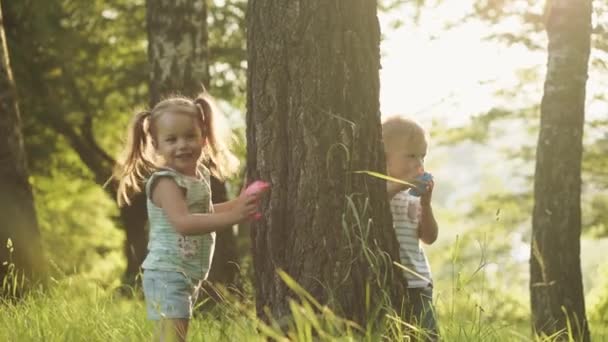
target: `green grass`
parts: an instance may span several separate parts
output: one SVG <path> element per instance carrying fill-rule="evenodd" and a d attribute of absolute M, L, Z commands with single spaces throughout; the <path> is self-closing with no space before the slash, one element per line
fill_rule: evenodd
<path fill-rule="evenodd" d="M 146 319 L 144 302 L 140 299 L 127 299 L 112 291 L 105 290 L 92 283 L 75 278 L 69 278 L 56 283 L 44 293 L 39 291 L 31 294 L 19 303 L 0 303 L 0 341 L 150 341 L 154 331 L 154 324 Z M 198 316 L 192 321 L 189 336 L 191 340 L 202 341 L 251 341 L 262 340 L 256 333 L 254 321 L 249 318 L 235 315 L 236 311 L 216 309 Z"/>
<path fill-rule="evenodd" d="M 521 269 L 521 265 L 511 265 L 492 256 L 487 258 L 484 243 L 479 243 L 477 251 L 464 240 L 456 239 L 434 247 L 430 260 L 438 263 L 435 275 L 435 301 L 442 341 L 553 341 L 553 338 L 535 339 L 531 333 L 526 271 Z M 146 319 L 145 306 L 140 294 L 136 293 L 135 298 L 126 298 L 113 289 L 112 282 L 100 282 L 86 273 L 63 274 L 59 280 L 53 280 L 45 291 L 34 291 L 18 303 L 0 302 L 0 341 L 151 341 L 155 327 L 154 323 Z M 387 315 L 373 328 L 360 328 L 354 323 L 339 317 L 326 307 L 319 304 L 294 281 L 285 274 L 279 274 L 288 286 L 300 297 L 300 302 L 291 302 L 292 318 L 281 323 L 286 332 L 282 333 L 278 323 L 265 324 L 257 320 L 254 303 L 250 300 L 228 300 L 226 304 L 198 314 L 192 319 L 188 335 L 190 341 L 266 341 L 269 336 L 278 341 L 409 341 L 405 336 L 409 326 L 393 315 Z M 587 309 L 593 341 L 608 341 L 608 332 L 605 309 L 608 305 L 608 267 L 596 273 L 595 290 L 590 294 Z M 254 294 L 248 293 L 244 296 L 251 299 Z"/>
<path fill-rule="evenodd" d="M 497 246 L 495 241 L 488 242 L 483 238 L 446 238 L 429 248 L 435 283 L 435 300 L 442 341 L 534 341 L 531 333 L 527 270 L 525 262 L 514 262 L 508 255 L 501 259 L 500 254 L 488 248 Z M 153 335 L 154 324 L 146 319 L 144 302 L 137 293 L 134 300 L 122 296 L 114 289 L 118 273 L 112 271 L 105 281 L 92 277 L 90 272 L 62 274 L 58 280 L 53 280 L 44 292 L 34 291 L 18 303 L 0 302 L 0 341 L 150 341 Z M 302 300 L 291 303 L 292 318 L 281 325 L 287 330 L 284 335 L 276 322 L 266 326 L 256 318 L 255 305 L 251 300 L 230 300 L 224 305 L 196 315 L 191 322 L 188 336 L 190 341 L 265 341 L 269 336 L 278 341 L 408 341 L 405 337 L 408 326 L 394 315 L 387 315 L 373 328 L 360 328 L 355 324 L 338 316 L 318 303 L 286 275 L 282 274 L 282 279 Z M 598 268 L 602 248 L 596 248 L 598 257 L 585 263 L 594 270 L 585 272 L 594 275 L 593 289 L 588 296 L 587 307 L 593 341 L 608 341 L 608 317 L 605 313 L 608 306 L 608 267 Z M 379 261 L 366 254 L 369 262 L 374 265 Z M 245 298 L 253 298 L 252 293 L 246 293 Z M 546 338 L 535 341 L 550 341 L 555 339 Z M 367 228 L 359 223 L 361 229 Z"/>
<path fill-rule="evenodd" d="M 78 277 L 72 277 L 56 282 L 45 292 L 34 292 L 21 302 L 0 304 L 0 341 L 147 341 L 151 339 L 154 329 L 154 324 L 146 319 L 144 303 L 141 299 L 127 299 Z M 190 341 L 265 341 L 266 337 L 272 336 L 278 340 L 305 341 L 393 341 L 402 338 L 407 327 L 394 317 L 386 320 L 382 328 L 375 331 L 361 331 L 354 324 L 334 315 L 330 310 L 310 301 L 292 304 L 293 319 L 287 324 L 288 330 L 286 337 L 280 334 L 278 325 L 265 326 L 256 319 L 253 304 L 234 301 L 222 307 L 216 307 L 207 312 L 198 315 L 192 320 L 189 335 Z M 496 316 L 484 311 L 475 297 L 463 290 L 456 301 L 443 302 L 439 297 L 438 305 L 441 334 L 444 341 L 532 341 L 529 323 L 517 317 Z M 606 340 L 607 332 L 599 323 L 591 326 L 595 342 Z M 313 310 L 314 306 L 322 310 Z"/>

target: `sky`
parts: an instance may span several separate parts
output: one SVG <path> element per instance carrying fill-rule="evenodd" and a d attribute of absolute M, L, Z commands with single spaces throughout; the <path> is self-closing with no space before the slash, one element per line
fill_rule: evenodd
<path fill-rule="evenodd" d="M 381 44 L 382 55 L 380 77 L 380 101 L 383 118 L 395 115 L 412 116 L 423 123 L 430 124 L 432 118 L 439 118 L 449 125 L 464 125 L 470 116 L 486 111 L 506 100 L 494 95 L 499 89 L 516 89 L 522 70 L 534 69 L 540 79 L 522 92 L 527 96 L 520 96 L 521 101 L 532 103 L 541 100 L 546 61 L 546 52 L 532 52 L 522 46 L 507 46 L 501 43 L 487 41 L 482 38 L 491 30 L 486 23 L 471 20 L 446 31 L 443 26 L 448 22 L 456 21 L 471 10 L 472 2 L 467 0 L 449 0 L 436 7 L 424 9 L 418 24 L 406 23 L 396 30 L 390 26 L 394 19 L 410 19 L 409 9 L 403 8 L 387 13 L 378 13 L 384 39 Z M 608 102 L 593 100 L 593 94 L 602 93 L 608 86 L 605 76 L 591 69 L 587 85 L 587 99 L 586 118 L 591 119 L 605 117 L 608 110 Z M 516 32 L 521 23 L 511 20 L 500 24 L 501 30 Z M 591 58 L 598 57 L 602 53 L 592 49 Z M 598 25 L 598 17 L 594 13 L 593 24 Z M 546 47 L 546 40 L 539 44 Z M 604 24 L 608 18 L 602 17 Z M 534 10 L 540 12 L 541 7 Z"/>
<path fill-rule="evenodd" d="M 459 125 L 465 123 L 470 115 L 482 112 L 491 108 L 497 101 L 493 94 L 499 88 L 509 88 L 517 84 L 517 69 L 543 64 L 546 57 L 541 53 L 531 53 L 524 48 L 515 46 L 507 47 L 498 43 L 482 41 L 484 34 L 488 29 L 485 24 L 478 22 L 465 23 L 448 31 L 443 30 L 442 25 L 463 15 L 469 10 L 468 1 L 451 1 L 444 5 L 425 11 L 418 25 L 412 23 L 404 25 L 397 29 L 391 28 L 391 22 L 396 18 L 406 18 L 405 9 L 379 15 L 382 31 L 385 38 L 381 43 L 382 59 L 380 101 L 383 118 L 394 115 L 415 116 L 419 121 L 430 122 L 430 117 L 443 118 L 448 124 Z"/>

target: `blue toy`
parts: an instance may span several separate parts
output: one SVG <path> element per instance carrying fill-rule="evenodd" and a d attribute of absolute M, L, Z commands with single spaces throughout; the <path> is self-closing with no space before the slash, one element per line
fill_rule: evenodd
<path fill-rule="evenodd" d="M 416 177 L 416 181 L 423 183 L 421 184 L 417 184 L 417 186 L 409 189 L 409 193 L 413 196 L 419 197 L 426 192 L 426 186 L 433 178 L 433 177 L 430 173 L 426 172 L 424 172 L 424 173 Z"/>

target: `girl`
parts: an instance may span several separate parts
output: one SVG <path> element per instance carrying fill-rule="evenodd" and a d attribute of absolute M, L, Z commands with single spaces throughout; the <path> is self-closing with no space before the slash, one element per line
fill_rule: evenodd
<path fill-rule="evenodd" d="M 124 162 L 119 165 L 116 173 L 119 183 L 117 198 L 120 205 L 128 204 L 133 195 L 143 190 L 140 184 L 145 184 L 150 231 L 148 248 L 149 252 L 143 264 L 143 287 L 149 319 L 159 321 L 157 333 L 161 340 L 172 339 L 185 340 L 193 303 L 196 298 L 202 280 L 206 278 L 214 250 L 215 231 L 243 221 L 255 214 L 257 197 L 261 194 L 244 192 L 235 200 L 215 205 L 211 205 L 210 172 L 203 164 L 213 165 L 215 170 L 222 172 L 227 163 L 220 158 L 225 150 L 217 139 L 213 120 L 214 115 L 210 98 L 203 94 L 193 100 L 182 97 L 169 98 L 160 102 L 150 111 L 144 111 L 136 114 L 130 128 Z"/>

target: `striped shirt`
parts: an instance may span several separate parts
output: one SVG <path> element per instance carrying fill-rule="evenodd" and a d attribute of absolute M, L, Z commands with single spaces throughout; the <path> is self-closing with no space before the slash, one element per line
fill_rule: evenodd
<path fill-rule="evenodd" d="M 418 228 L 421 212 L 420 198 L 410 195 L 407 190 L 398 193 L 391 199 L 390 203 L 393 220 L 393 224 L 400 247 L 400 256 L 401 264 L 408 270 L 404 270 L 404 274 L 408 282 L 408 288 L 421 288 L 429 286 L 432 282 L 430 269 L 428 261 L 420 242 Z"/>
<path fill-rule="evenodd" d="M 206 279 L 214 251 L 215 239 L 215 233 L 195 235 L 182 235 L 172 226 L 163 210 L 155 205 L 151 199 L 151 190 L 160 177 L 168 177 L 174 180 L 178 186 L 184 190 L 189 213 L 209 213 L 213 211 L 211 200 L 210 177 L 207 169 L 202 169 L 200 177 L 192 177 L 184 175 L 170 169 L 161 169 L 151 175 L 146 184 L 147 210 L 150 224 L 149 233 L 148 253 L 141 267 L 145 269 L 180 272 L 192 279 Z"/>

